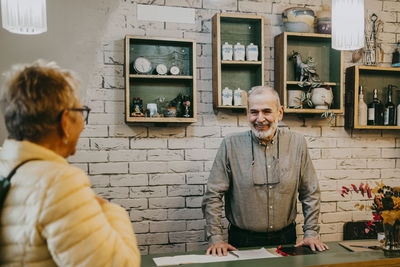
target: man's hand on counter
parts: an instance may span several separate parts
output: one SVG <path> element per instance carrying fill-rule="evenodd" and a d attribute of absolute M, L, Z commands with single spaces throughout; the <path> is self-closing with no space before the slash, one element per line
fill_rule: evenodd
<path fill-rule="evenodd" d="M 210 246 L 207 250 L 206 255 L 210 255 L 211 254 L 214 256 L 218 255 L 219 256 L 227 256 L 229 250 L 233 250 L 233 251 L 237 250 L 236 248 L 229 244 L 225 242 L 219 242 Z"/>
<path fill-rule="evenodd" d="M 303 240 L 295 245 L 296 247 L 303 246 L 309 246 L 312 251 L 318 250 L 319 251 L 324 251 L 330 248 L 325 244 L 323 243 L 318 239 L 314 238 L 304 238 Z"/>

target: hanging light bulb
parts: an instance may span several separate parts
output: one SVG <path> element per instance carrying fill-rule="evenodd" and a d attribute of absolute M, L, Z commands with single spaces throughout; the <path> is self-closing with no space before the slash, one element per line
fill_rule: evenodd
<path fill-rule="evenodd" d="M 338 50 L 356 50 L 364 47 L 364 0 L 332 0 L 332 48 Z"/>
<path fill-rule="evenodd" d="M 47 31 L 46 4 L 46 0 L 1 0 L 1 8 L 2 22 L 3 28 L 12 33 L 21 34 L 39 34 Z"/>

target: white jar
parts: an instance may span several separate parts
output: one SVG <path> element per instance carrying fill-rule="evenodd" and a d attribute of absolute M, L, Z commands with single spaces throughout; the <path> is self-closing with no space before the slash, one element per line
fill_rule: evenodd
<path fill-rule="evenodd" d="M 222 91 L 222 105 L 227 106 L 231 106 L 232 104 L 233 94 L 232 90 L 227 87 L 225 87 Z"/>
<path fill-rule="evenodd" d="M 242 91 L 239 87 L 238 89 L 234 91 L 234 106 L 242 106 L 242 95 L 243 89 Z"/>
<path fill-rule="evenodd" d="M 253 44 L 254 43 L 250 43 L 246 48 L 246 60 L 249 61 L 257 61 L 258 59 L 258 46 Z"/>
<path fill-rule="evenodd" d="M 234 45 L 234 56 L 233 56 L 235 61 L 244 61 L 245 59 L 245 49 L 244 45 L 239 44 L 241 43 L 236 43 L 238 44 Z"/>
<path fill-rule="evenodd" d="M 222 46 L 222 60 L 232 60 L 233 52 L 233 47 L 232 45 L 227 43 L 226 41 Z"/>

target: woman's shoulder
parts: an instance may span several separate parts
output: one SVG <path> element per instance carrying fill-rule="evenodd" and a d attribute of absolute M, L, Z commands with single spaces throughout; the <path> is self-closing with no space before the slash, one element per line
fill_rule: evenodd
<path fill-rule="evenodd" d="M 32 176 L 30 177 L 35 178 L 48 186 L 55 183 L 62 183 L 66 181 L 66 180 L 77 182 L 80 184 L 89 184 L 89 180 L 87 176 L 83 170 L 75 166 L 71 165 L 67 163 L 60 162 L 47 160 L 33 160 L 25 169 L 21 170 L 21 175 L 27 177 Z"/>

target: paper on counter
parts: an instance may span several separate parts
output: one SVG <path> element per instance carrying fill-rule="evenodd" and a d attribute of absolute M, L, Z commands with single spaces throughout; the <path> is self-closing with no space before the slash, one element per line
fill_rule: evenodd
<path fill-rule="evenodd" d="M 185 255 L 172 256 L 153 258 L 153 259 L 157 266 L 175 265 L 195 263 L 204 263 L 219 262 L 230 261 L 243 260 L 263 258 L 276 257 L 277 256 L 269 252 L 263 248 L 260 249 L 236 251 L 232 252 L 236 255 L 228 254 L 227 256 L 223 256 L 219 257 L 220 256 L 204 255 L 197 255 L 193 254 Z"/>

